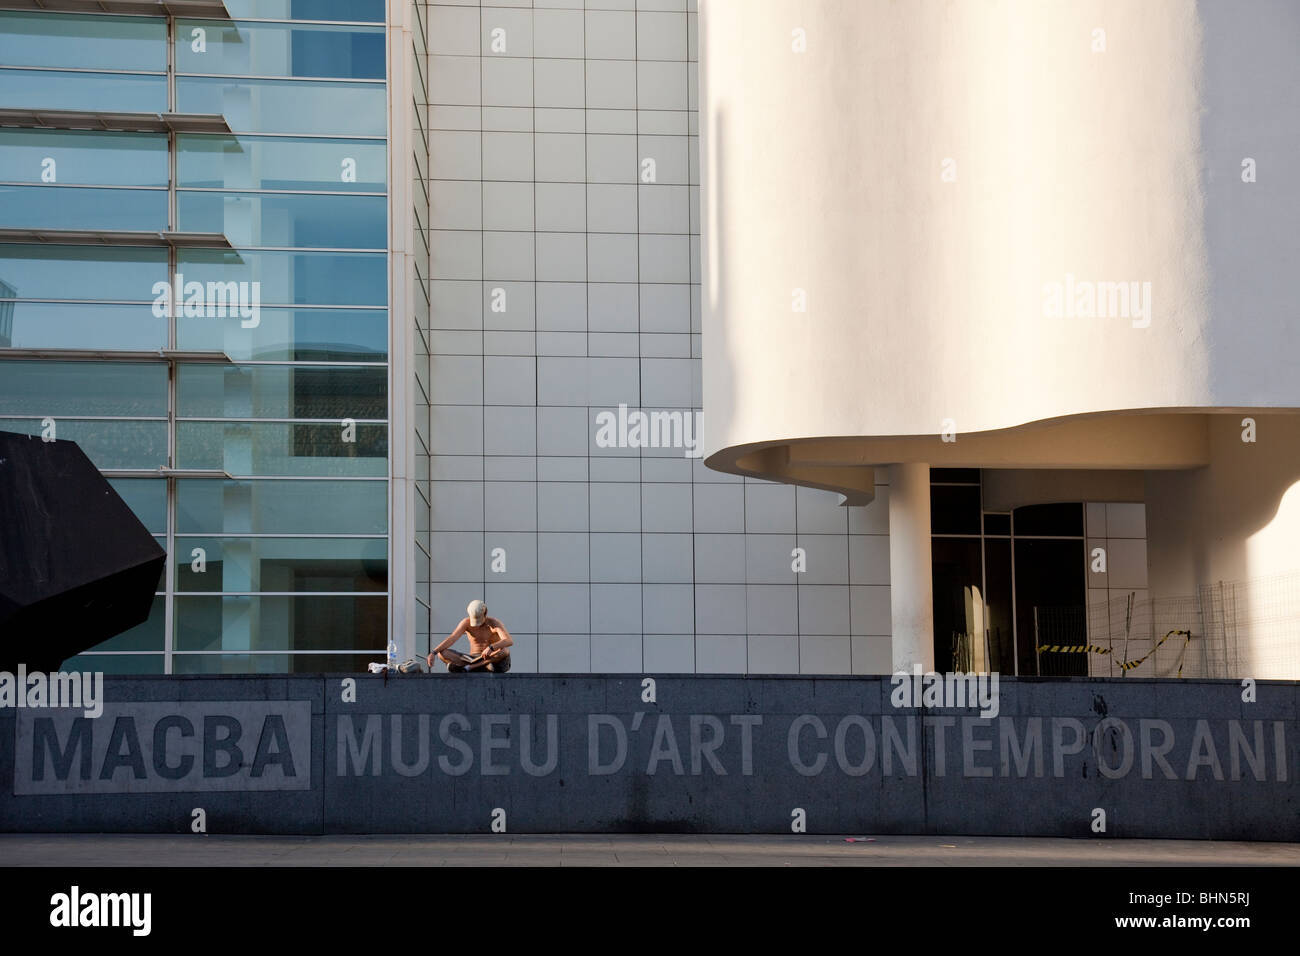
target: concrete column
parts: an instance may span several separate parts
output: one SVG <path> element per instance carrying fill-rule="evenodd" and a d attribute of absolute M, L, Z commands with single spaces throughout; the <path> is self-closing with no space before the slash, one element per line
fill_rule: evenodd
<path fill-rule="evenodd" d="M 933 671 L 934 654 L 931 537 L 930 482 L 928 464 L 892 464 L 889 469 L 889 528 L 892 656 L 893 669 L 911 672 L 914 664 L 920 664 L 923 671 Z"/>

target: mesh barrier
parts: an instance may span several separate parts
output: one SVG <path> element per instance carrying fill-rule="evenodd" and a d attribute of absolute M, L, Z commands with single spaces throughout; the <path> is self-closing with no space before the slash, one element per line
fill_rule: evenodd
<path fill-rule="evenodd" d="M 1132 593 L 1088 606 L 1086 616 L 1082 607 L 1036 607 L 1035 648 L 1040 676 L 1117 676 L 1172 677 L 1300 679 L 1300 572 L 1236 582 L 1222 582 L 1201 587 L 1196 595 L 1142 600 Z"/>

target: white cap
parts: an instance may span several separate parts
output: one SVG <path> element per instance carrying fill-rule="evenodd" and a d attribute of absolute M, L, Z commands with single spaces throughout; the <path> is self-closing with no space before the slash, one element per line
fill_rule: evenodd
<path fill-rule="evenodd" d="M 483 623 L 486 616 L 487 608 L 483 601 L 477 599 L 470 602 L 467 608 L 467 614 L 470 620 L 471 625 L 477 626 Z"/>

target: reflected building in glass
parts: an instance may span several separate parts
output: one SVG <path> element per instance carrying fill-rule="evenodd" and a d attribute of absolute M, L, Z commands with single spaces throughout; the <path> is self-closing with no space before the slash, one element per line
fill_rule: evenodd
<path fill-rule="evenodd" d="M 414 458 L 414 324 L 422 281 L 413 264 L 428 210 L 414 170 L 426 165 L 423 7 L 380 0 L 209 0 L 185 5 L 185 15 L 160 15 L 168 6 L 106 0 L 93 13 L 0 9 L 0 386 L 0 429 L 76 440 L 165 548 L 170 558 L 149 621 L 66 665 L 122 673 L 353 671 L 382 655 L 394 613 L 407 628 L 421 605 L 406 586 L 401 609 L 391 597 L 391 567 L 411 576 L 421 544 L 411 530 L 416 490 L 410 469 L 392 467 L 394 453 Z M 395 342 L 412 351 L 389 363 Z"/>

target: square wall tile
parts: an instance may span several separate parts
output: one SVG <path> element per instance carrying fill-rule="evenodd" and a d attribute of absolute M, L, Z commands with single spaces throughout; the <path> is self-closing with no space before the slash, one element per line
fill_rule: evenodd
<path fill-rule="evenodd" d="M 527 456 L 536 455 L 536 408 L 529 406 L 490 406 L 484 408 L 484 450 L 486 455 Z"/>
<path fill-rule="evenodd" d="M 619 673 L 639 673 L 643 672 L 642 655 L 642 636 L 638 634 L 594 634 L 591 640 L 591 668 L 593 673 L 614 674 Z"/>
<path fill-rule="evenodd" d="M 889 540 L 887 535 L 849 535 L 850 584 L 889 585 Z"/>
<path fill-rule="evenodd" d="M 698 584 L 695 589 L 695 633 L 731 634 L 742 635 L 746 634 L 746 590 L 744 585 L 708 585 Z"/>
<path fill-rule="evenodd" d="M 728 674 L 744 674 L 747 669 L 747 643 L 744 635 L 697 635 L 696 640 L 696 673 Z"/>
<path fill-rule="evenodd" d="M 799 674 L 799 637 L 792 635 L 751 635 L 747 637 L 748 647 L 748 674 Z"/>
<path fill-rule="evenodd" d="M 850 641 L 847 636 L 801 636 L 800 641 L 800 674 L 852 674 Z"/>
<path fill-rule="evenodd" d="M 683 61 L 687 60 L 687 16 L 684 11 L 676 12 L 639 12 L 636 17 L 637 58 L 641 60 L 662 60 Z"/>
<path fill-rule="evenodd" d="M 800 633 L 800 612 L 796 587 L 792 585 L 746 585 L 746 606 L 748 618 L 748 634 L 779 634 Z"/>
<path fill-rule="evenodd" d="M 539 230 L 555 232 L 566 231 L 586 231 L 586 185 L 581 183 L 548 183 L 540 182 L 535 185 L 536 226 Z"/>
<path fill-rule="evenodd" d="M 647 636 L 652 633 L 690 635 L 694 633 L 694 587 L 689 584 L 644 584 L 642 603 L 644 624 Z"/>
<path fill-rule="evenodd" d="M 662 532 L 690 532 L 692 528 L 692 485 L 679 483 L 643 483 L 641 487 L 642 501 L 642 526 L 645 531 Z"/>
<path fill-rule="evenodd" d="M 855 636 L 850 639 L 852 658 L 852 669 L 854 674 L 891 674 L 894 669 L 892 662 L 892 644 L 889 637 L 867 637 Z"/>
<path fill-rule="evenodd" d="M 747 579 L 746 558 L 747 537 L 741 534 L 697 533 L 693 535 L 694 545 L 694 579 L 697 584 L 745 584 Z"/>
<path fill-rule="evenodd" d="M 533 582 L 537 581 L 538 551 L 537 535 L 530 533 L 489 532 L 479 536 L 482 541 L 482 550 L 472 568 L 474 576 L 471 580 L 502 582 Z"/>
<path fill-rule="evenodd" d="M 745 581 L 750 584 L 796 584 L 799 576 L 792 567 L 794 560 L 792 553 L 796 545 L 794 536 L 785 534 L 765 534 L 751 533 L 743 535 L 729 535 L 745 543 Z"/>
<path fill-rule="evenodd" d="M 541 633 L 538 639 L 538 672 L 543 673 L 589 673 L 591 669 L 591 637 L 587 634 L 557 634 Z"/>
<path fill-rule="evenodd" d="M 891 634 L 891 621 L 890 588 L 886 586 L 850 586 L 851 631 L 852 635 L 873 636 L 887 636 Z"/>
<path fill-rule="evenodd" d="M 849 551 L 847 535 L 800 534 L 795 545 L 803 550 L 807 569 L 797 575 L 799 585 L 849 585 Z"/>
<path fill-rule="evenodd" d="M 744 486 L 740 484 L 728 485 L 694 485 L 694 531 L 699 532 L 740 532 L 744 530 Z"/>
<path fill-rule="evenodd" d="M 538 589 L 539 630 L 544 635 L 548 633 L 575 633 L 587 634 L 590 630 L 590 586 L 585 583 L 568 583 L 564 584 L 540 583 Z"/>
<path fill-rule="evenodd" d="M 581 532 L 542 532 L 537 535 L 537 577 L 538 582 L 553 583 L 585 584 L 590 576 L 588 535 Z"/>
<path fill-rule="evenodd" d="M 643 639 L 643 660 L 644 672 L 651 674 L 668 673 L 691 673 L 695 671 L 695 640 L 693 634 L 646 634 Z"/>
<path fill-rule="evenodd" d="M 484 580 L 483 558 L 484 554 L 484 535 L 481 531 L 467 532 L 437 531 L 432 534 L 431 572 L 433 580 L 443 583 L 456 582 L 480 582 Z"/>
<path fill-rule="evenodd" d="M 800 583 L 798 591 L 799 634 L 842 635 L 846 637 L 850 634 L 850 588 L 843 585 L 813 585 Z"/>
<path fill-rule="evenodd" d="M 591 581 L 596 582 L 608 582 L 641 583 L 641 535 L 633 532 L 595 532 L 590 535 L 590 544 L 592 567 Z M 639 597 L 636 603 L 640 607 Z"/>
<path fill-rule="evenodd" d="M 586 12 L 585 35 L 585 56 L 589 59 L 612 60 L 634 60 L 637 55 L 637 26 L 635 14 L 631 12 L 592 10 Z"/>
<path fill-rule="evenodd" d="M 554 282 L 548 281 L 537 285 L 537 329 L 549 331 L 586 331 L 588 323 L 587 315 L 589 288 L 586 283 L 574 282 Z"/>
<path fill-rule="evenodd" d="M 484 531 L 484 483 L 472 481 L 434 481 L 431 488 L 432 531 Z"/>
<path fill-rule="evenodd" d="M 622 532 L 641 532 L 640 497 L 640 485 L 632 483 L 616 483 L 594 482 L 589 485 L 591 531 Z"/>
<path fill-rule="evenodd" d="M 694 568 L 692 550 L 692 542 L 695 536 L 688 534 L 656 533 L 641 534 L 642 560 L 642 580 L 647 583 L 690 583 L 693 579 Z"/>
<path fill-rule="evenodd" d="M 533 12 L 533 48 L 535 57 L 544 58 L 548 57 L 581 59 L 585 56 L 584 43 L 585 24 L 583 12 L 578 9 L 548 10 L 538 9 Z"/>
<path fill-rule="evenodd" d="M 482 180 L 493 180 L 533 181 L 534 177 L 533 153 L 534 134 L 521 132 L 483 132 L 482 137 Z M 539 134 L 536 138 L 539 155 L 538 179 L 541 179 L 540 154 L 544 138 Z"/>
<path fill-rule="evenodd" d="M 589 526 L 588 509 L 588 486 L 586 482 L 560 482 L 542 481 L 537 484 L 538 512 L 538 525 L 540 531 L 575 531 L 586 532 Z"/>
<path fill-rule="evenodd" d="M 480 59 L 482 79 L 482 101 L 485 106 L 531 107 L 533 103 L 533 72 L 531 59 L 486 56 Z"/>
<path fill-rule="evenodd" d="M 482 183 L 481 195 L 482 209 L 481 229 L 507 231 L 531 231 L 534 226 L 533 212 L 534 206 L 533 183 L 491 181 Z M 477 226 L 460 226 L 456 228 L 481 228 Z M 473 198 L 480 198 L 476 190 Z"/>
<path fill-rule="evenodd" d="M 591 608 L 591 629 L 594 640 L 598 635 L 627 634 L 641 635 L 642 631 L 641 600 L 641 586 L 639 582 L 634 584 L 618 583 L 593 583 L 590 590 Z"/>
<path fill-rule="evenodd" d="M 541 182 L 566 182 L 583 183 L 586 176 L 586 158 L 585 137 L 580 134 L 536 133 L 535 137 L 536 149 L 536 181 Z"/>
<path fill-rule="evenodd" d="M 484 482 L 485 530 L 515 532 L 536 531 L 536 508 L 535 485 L 530 482 Z"/>

